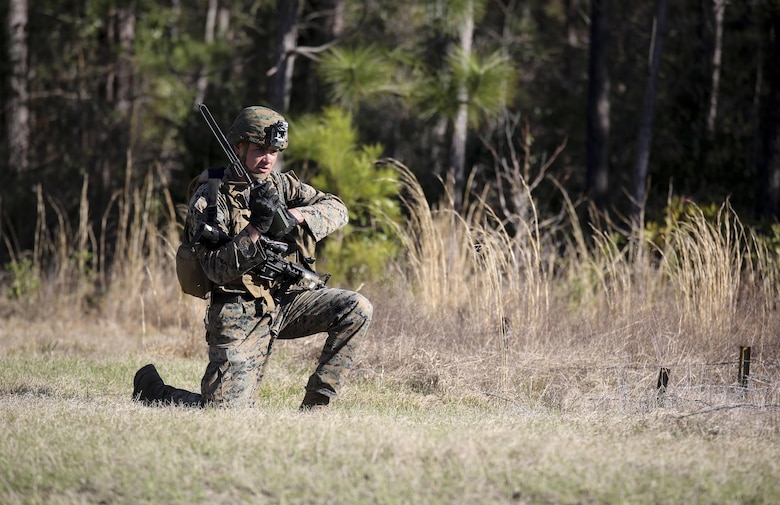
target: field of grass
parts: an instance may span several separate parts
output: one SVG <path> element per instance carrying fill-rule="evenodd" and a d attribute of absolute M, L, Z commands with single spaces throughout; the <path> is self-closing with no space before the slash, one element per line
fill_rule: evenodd
<path fill-rule="evenodd" d="M 236 411 L 143 407 L 129 400 L 129 380 L 143 355 L 110 358 L 54 355 L 16 356 L 4 359 L 0 387 L 0 415 L 5 436 L 0 439 L 0 499 L 1 503 L 356 503 L 774 503 L 780 492 L 777 414 L 745 409 L 710 412 L 687 417 L 663 408 L 631 413 L 605 410 L 572 413 L 544 407 L 501 402 L 487 397 L 461 397 L 419 393 L 382 378 L 357 378 L 330 411 L 302 414 L 295 409 L 305 375 L 299 363 L 286 353 L 278 357 L 256 408 Z M 195 387 L 202 364 L 188 358 L 157 359 L 167 380 Z"/>
<path fill-rule="evenodd" d="M 464 219 L 444 207 L 430 211 L 411 179 L 406 181 L 411 220 L 399 229 L 406 252 L 383 279 L 360 288 L 375 304 L 375 319 L 344 394 L 326 412 L 298 413 L 303 387 L 320 351 L 322 335 L 278 344 L 255 409 L 229 410 L 145 407 L 130 400 L 134 372 L 153 361 L 167 383 L 196 391 L 206 362 L 202 320 L 205 303 L 180 294 L 171 262 L 176 228 L 158 228 L 146 214 L 143 195 L 137 195 L 114 250 L 122 251 L 111 269 L 98 260 L 103 239 L 76 225 L 71 233 L 40 229 L 40 245 L 30 256 L 19 252 L 0 278 L 0 460 L 0 504 L 281 503 L 486 503 L 539 504 L 777 503 L 780 492 L 780 332 L 776 254 L 755 237 L 725 207 L 715 222 L 696 214 L 671 225 L 660 243 L 637 236 L 622 242 L 605 232 L 586 239 L 572 211 L 565 233 L 538 223 L 529 207 L 527 228 L 511 235 L 490 225 L 490 210 L 474 206 Z M 737 380 L 741 346 L 751 346 L 750 374 L 744 385 Z M 656 384 L 661 367 L 670 371 L 667 390 L 660 395 Z"/>

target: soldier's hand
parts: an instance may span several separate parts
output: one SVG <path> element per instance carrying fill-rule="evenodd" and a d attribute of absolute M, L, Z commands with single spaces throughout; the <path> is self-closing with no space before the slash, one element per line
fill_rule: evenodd
<path fill-rule="evenodd" d="M 253 190 L 250 194 L 249 205 L 250 214 L 248 222 L 262 234 L 267 233 L 271 226 L 276 209 L 281 206 L 281 201 L 275 188 L 268 181 Z"/>

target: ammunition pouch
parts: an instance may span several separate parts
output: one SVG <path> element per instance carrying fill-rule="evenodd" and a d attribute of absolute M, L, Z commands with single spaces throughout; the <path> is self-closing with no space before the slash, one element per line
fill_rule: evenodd
<path fill-rule="evenodd" d="M 196 245 L 189 243 L 183 243 L 177 248 L 176 261 L 176 272 L 181 289 L 185 293 L 196 297 L 205 299 L 212 289 L 212 283 L 206 274 L 201 265 L 196 252 Z"/>

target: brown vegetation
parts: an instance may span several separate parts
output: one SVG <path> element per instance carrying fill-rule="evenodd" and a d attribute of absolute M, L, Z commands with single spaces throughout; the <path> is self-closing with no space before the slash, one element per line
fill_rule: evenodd
<path fill-rule="evenodd" d="M 637 233 L 629 237 L 599 231 L 587 238 L 571 207 L 567 223 L 540 225 L 529 197 L 529 222 L 512 236 L 501 227 L 489 209 L 476 200 L 462 218 L 445 202 L 432 211 L 411 173 L 403 172 L 409 220 L 397 228 L 406 253 L 388 268 L 385 280 L 369 282 L 362 290 L 373 300 L 377 313 L 354 380 L 386 379 L 433 402 L 494 400 L 519 409 L 541 408 L 597 415 L 647 412 L 660 406 L 673 407 L 683 416 L 701 411 L 720 412 L 750 408 L 767 415 L 771 422 L 763 427 L 777 430 L 779 360 L 776 256 L 744 226 L 726 204 L 713 222 L 699 213 L 671 225 L 660 246 Z M 116 195 L 102 222 L 118 215 L 115 231 L 98 235 L 89 227 L 87 198 L 82 199 L 82 220 L 75 227 L 61 218 L 53 229 L 42 226 L 46 213 L 57 213 L 58 205 L 38 192 L 37 240 L 34 252 L 16 254 L 4 273 L 0 311 L 3 317 L 2 354 L 56 352 L 81 355 L 146 354 L 204 359 L 202 319 L 205 302 L 182 295 L 176 282 L 173 257 L 179 234 L 179 219 L 168 195 L 157 195 L 151 176 L 142 190 Z M 747 390 L 736 386 L 739 346 L 752 346 L 751 374 Z M 317 342 L 283 342 L 278 351 L 292 358 L 315 359 Z M 671 369 L 667 394 L 659 399 L 655 387 L 660 367 Z M 116 258 L 109 266 L 104 259 L 109 248 Z M 154 201 L 168 201 L 166 209 L 155 208 Z"/>

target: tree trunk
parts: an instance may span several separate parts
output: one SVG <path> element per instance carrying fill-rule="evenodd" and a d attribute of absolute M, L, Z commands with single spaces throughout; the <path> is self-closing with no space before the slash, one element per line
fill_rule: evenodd
<path fill-rule="evenodd" d="M 134 101 L 134 87 L 135 67 L 133 63 L 136 25 L 136 15 L 131 1 L 131 5 L 119 8 L 117 12 L 117 19 L 118 39 L 120 50 L 120 55 L 118 64 L 117 87 L 117 110 L 128 120 Z M 128 134 L 127 139 L 132 137 Z"/>
<path fill-rule="evenodd" d="M 453 130 L 450 148 L 450 172 L 452 177 L 453 187 L 454 209 L 459 212 L 462 208 L 465 189 L 465 155 L 468 129 L 468 108 L 469 96 L 466 83 L 460 83 L 458 87 L 457 96 L 458 106 L 453 123 Z M 463 21 L 460 28 L 460 49 L 464 65 L 471 56 L 474 25 L 473 0 L 467 0 Z"/>
<path fill-rule="evenodd" d="M 112 48 L 117 47 L 118 57 L 111 56 L 111 50 L 106 56 L 107 60 L 103 62 L 110 70 L 106 78 L 106 105 L 111 106 L 119 113 L 116 119 L 110 120 L 107 127 L 98 133 L 101 142 L 107 142 L 107 148 L 101 150 L 101 154 L 95 165 L 100 186 L 98 208 L 102 208 L 107 202 L 118 181 L 117 175 L 121 169 L 125 170 L 125 186 L 129 184 L 131 175 L 130 167 L 132 159 L 131 149 L 134 137 L 132 112 L 135 100 L 134 85 L 135 80 L 134 53 L 136 15 L 134 9 L 134 2 L 118 2 L 122 4 L 112 11 L 107 22 L 107 39 Z"/>
<path fill-rule="evenodd" d="M 725 0 L 713 0 L 712 3 L 714 26 L 714 33 L 713 48 L 711 60 L 710 97 L 706 121 L 706 136 L 709 142 L 714 136 L 718 107 L 718 100 L 722 54 L 723 23 L 726 4 Z"/>
<path fill-rule="evenodd" d="M 587 113 L 587 190 L 600 210 L 606 209 L 608 202 L 609 162 L 610 112 L 610 80 L 608 66 L 609 30 L 608 26 L 609 8 L 609 0 L 592 0 L 588 98 Z"/>
<path fill-rule="evenodd" d="M 767 90 L 766 97 L 766 104 L 762 108 L 764 115 L 762 122 L 763 126 L 760 130 L 762 136 L 761 141 L 760 170 L 762 182 L 761 201 L 761 212 L 765 217 L 776 218 L 780 216 L 780 8 L 775 8 L 770 10 L 766 24 L 766 37 L 769 42 L 766 61 Z"/>
<path fill-rule="evenodd" d="M 662 52 L 666 29 L 666 21 L 668 6 L 668 0 L 658 0 L 658 10 L 654 24 L 652 48 L 647 81 L 640 114 L 638 138 L 633 170 L 632 207 L 631 215 L 636 225 L 643 226 L 639 219 L 643 211 L 646 194 L 646 181 L 648 173 L 648 166 L 649 154 L 652 137 L 656 102 L 657 84 Z"/>
<path fill-rule="evenodd" d="M 320 25 L 317 30 L 320 36 L 315 36 L 313 45 L 320 45 L 330 41 L 342 35 L 345 30 L 345 10 L 346 6 L 344 0 L 309 0 L 309 12 L 316 13 L 317 17 L 321 19 Z"/>
<path fill-rule="evenodd" d="M 333 38 L 341 36 L 344 31 L 345 27 L 344 15 L 345 13 L 345 2 L 342 0 L 333 0 L 333 12 L 332 21 L 330 25 Z"/>
<path fill-rule="evenodd" d="M 299 0 L 277 0 L 277 27 L 276 58 L 275 70 L 271 78 L 269 94 L 269 99 L 271 107 L 284 114 L 289 108 L 294 66 L 295 62 L 298 36 Z"/>
<path fill-rule="evenodd" d="M 204 41 L 207 46 L 212 45 L 215 39 L 215 32 L 217 21 L 217 14 L 219 9 L 218 0 L 209 0 L 204 34 Z M 204 67 L 201 71 L 197 81 L 196 88 L 195 106 L 204 102 L 209 80 L 208 77 L 208 68 Z"/>
<path fill-rule="evenodd" d="M 335 39 L 342 37 L 347 29 L 345 17 L 346 13 L 346 5 L 345 0 L 310 0 L 298 16 L 302 19 L 318 19 L 317 29 L 301 30 L 297 41 L 298 55 L 305 54 L 304 51 L 310 51 L 310 55 L 320 52 L 333 44 Z M 318 63 L 316 59 L 305 56 L 296 60 L 295 77 L 295 89 L 290 95 L 290 103 L 293 103 L 296 110 L 318 110 L 331 101 L 327 95 L 327 89 L 321 85 L 317 71 Z M 353 26 L 349 29 L 356 30 L 357 26 Z"/>
<path fill-rule="evenodd" d="M 577 80 L 576 74 L 577 62 L 579 56 L 577 48 L 579 47 L 580 43 L 577 27 L 577 22 L 580 18 L 579 7 L 581 0 L 565 0 L 564 4 L 565 20 L 565 31 L 566 43 L 564 49 L 564 72 L 567 87 Z"/>
<path fill-rule="evenodd" d="M 28 6 L 27 0 L 10 0 L 7 22 L 8 42 L 8 61 L 10 65 L 10 80 L 11 95 L 8 100 L 7 126 L 9 149 L 9 168 L 24 173 L 29 167 L 30 131 L 30 114 L 28 102 L 28 47 L 27 40 Z"/>

